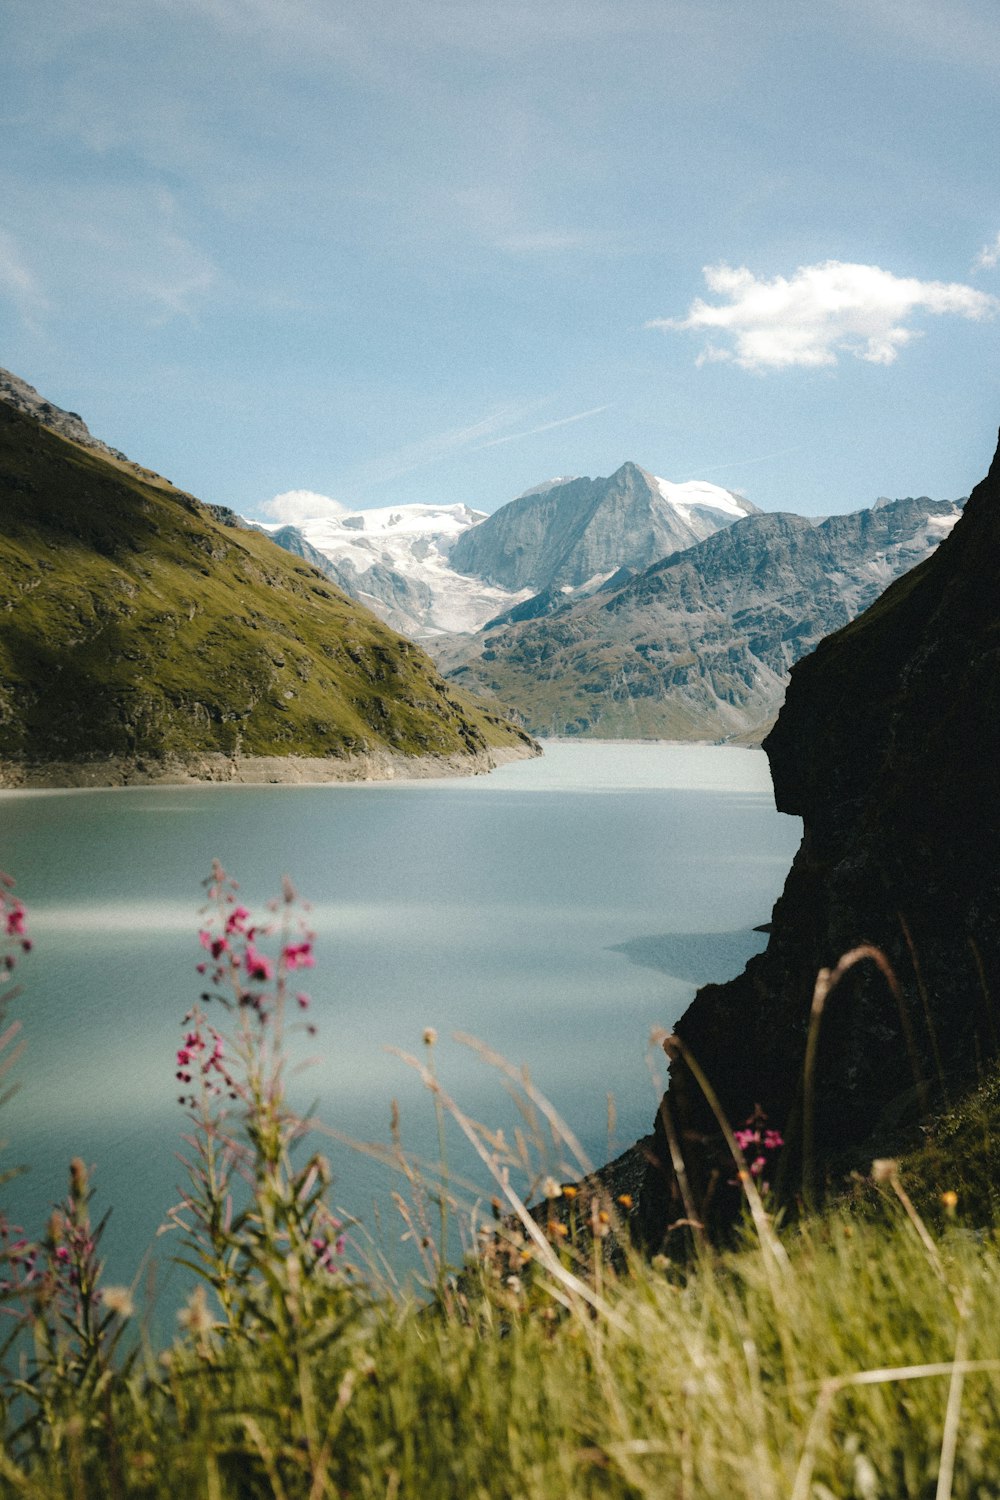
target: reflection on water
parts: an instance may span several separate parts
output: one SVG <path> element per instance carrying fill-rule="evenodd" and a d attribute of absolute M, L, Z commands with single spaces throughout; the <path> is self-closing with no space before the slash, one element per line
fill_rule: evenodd
<path fill-rule="evenodd" d="M 696 985 L 724 982 L 741 972 L 751 957 L 763 951 L 767 944 L 767 935 L 754 928 L 742 931 L 715 933 L 672 933 L 638 937 L 614 946 L 613 951 L 622 953 L 634 963 L 651 968 Z"/>
<path fill-rule="evenodd" d="M 76 1153 L 97 1164 L 98 1203 L 115 1207 L 107 1239 L 112 1279 L 127 1281 L 150 1244 L 182 1177 L 176 1156 L 185 1126 L 172 1071 L 181 1020 L 198 993 L 196 932 L 202 880 L 216 855 L 242 882 L 245 904 L 256 907 L 276 892 L 286 871 L 312 903 L 318 967 L 308 976 L 319 1037 L 296 1042 L 322 1059 L 293 1082 L 300 1102 L 350 1137 L 386 1140 L 392 1097 L 399 1098 L 406 1140 L 419 1153 L 436 1154 L 433 1112 L 416 1078 L 386 1048 L 418 1049 L 424 1027 L 437 1027 L 445 1084 L 473 1115 L 511 1129 L 518 1119 L 498 1079 L 467 1050 L 447 1043 L 452 1031 L 469 1032 L 532 1073 L 598 1159 L 647 1130 L 656 1101 L 643 1058 L 651 1026 L 672 1026 L 700 982 L 737 972 L 757 943 L 747 930 L 767 919 L 798 841 L 799 823 L 775 813 L 765 757 L 758 751 L 669 745 L 557 744 L 543 757 L 470 780 L 312 787 L 208 787 L 0 795 L 0 868 L 11 870 L 29 910 L 37 946 L 21 969 L 27 1052 L 17 1070 L 22 1089 L 4 1110 L 5 1164 L 30 1161 L 32 1170 L 5 1190 L 15 1213 L 37 1227 L 62 1189 L 65 1164 Z M 339 1200 L 368 1218 L 376 1175 L 367 1161 L 331 1145 Z M 618 1101 L 617 1136 L 608 1143 L 607 1093 Z"/>

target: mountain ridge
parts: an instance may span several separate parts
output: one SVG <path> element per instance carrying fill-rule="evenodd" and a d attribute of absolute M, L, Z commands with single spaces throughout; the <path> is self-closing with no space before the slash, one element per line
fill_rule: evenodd
<path fill-rule="evenodd" d="M 483 769 L 508 755 L 538 753 L 532 741 L 495 714 L 483 713 L 442 680 L 425 654 L 257 532 L 227 524 L 200 502 L 132 463 L 58 433 L 9 401 L 0 403 L 0 784 L 53 784 L 52 777 L 98 784 L 204 776 L 209 779 L 301 778 L 305 760 L 331 778 L 418 773 L 421 761 L 437 773 Z"/>
<path fill-rule="evenodd" d="M 453 641 L 437 654 L 448 675 L 470 689 L 509 703 L 535 733 L 711 739 L 745 737 L 774 720 L 793 662 L 871 603 L 893 578 L 921 561 L 957 520 L 959 505 L 920 497 L 829 518 L 820 523 L 787 513 L 756 511 L 689 548 L 671 554 L 614 588 L 607 584 L 584 599 L 561 599 L 555 591 L 528 601 L 483 630 L 472 642 Z"/>

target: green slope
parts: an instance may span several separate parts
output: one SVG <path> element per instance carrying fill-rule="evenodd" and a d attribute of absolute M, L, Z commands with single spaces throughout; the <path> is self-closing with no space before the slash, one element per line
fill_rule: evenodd
<path fill-rule="evenodd" d="M 80 447 L 0 402 L 0 761 L 37 764 L 117 758 L 130 762 L 190 762 L 202 755 L 333 757 L 383 751 L 406 755 L 446 755 L 532 747 L 528 738 L 445 683 L 424 653 L 339 592 L 319 573 L 256 532 L 224 526 L 206 507 L 153 474 Z"/>

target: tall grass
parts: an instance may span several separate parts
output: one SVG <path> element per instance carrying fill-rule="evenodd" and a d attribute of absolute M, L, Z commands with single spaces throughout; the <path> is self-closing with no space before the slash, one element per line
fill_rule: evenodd
<path fill-rule="evenodd" d="M 526 1129 L 511 1143 L 468 1116 L 442 1083 L 433 1033 L 413 1065 L 425 1076 L 444 1141 L 457 1129 L 480 1157 L 497 1202 L 485 1212 L 466 1202 L 446 1144 L 436 1177 L 415 1166 L 395 1141 L 385 1152 L 401 1169 L 400 1205 L 426 1253 L 423 1285 L 361 1275 L 329 1205 L 329 1170 L 284 1091 L 288 1051 L 309 1013 L 291 991 L 313 952 L 289 889 L 263 927 L 244 910 L 223 872 L 216 869 L 204 937 L 206 996 L 187 1020 L 176 1064 L 190 1121 L 188 1189 L 176 1211 L 194 1287 L 171 1345 L 154 1350 L 139 1332 L 130 1289 L 105 1287 L 84 1164 L 72 1164 L 67 1199 L 35 1242 L 4 1224 L 4 1308 L 16 1336 L 4 1352 L 0 1493 L 13 1496 L 292 1497 L 560 1500 L 565 1497 L 747 1500 L 991 1496 L 1000 1490 L 1000 1235 L 989 1225 L 966 1223 L 947 1179 L 937 1220 L 919 1211 L 896 1162 L 879 1165 L 864 1214 L 841 1205 L 781 1227 L 766 1197 L 748 1193 L 751 1211 L 730 1249 L 699 1248 L 685 1263 L 636 1255 L 595 1177 L 546 1181 L 530 1136 L 574 1159 L 573 1135 L 526 1078 L 494 1058 L 521 1097 Z M 455 1219 L 476 1251 L 461 1267 L 447 1264 Z M 727 1125 L 743 1187 L 755 1187 L 737 1136 Z M 24 940 L 23 913 L 7 931 L 11 946 Z M 5 887 L 3 918 L 15 908 Z M 528 1212 L 532 1189 L 544 1206 Z"/>

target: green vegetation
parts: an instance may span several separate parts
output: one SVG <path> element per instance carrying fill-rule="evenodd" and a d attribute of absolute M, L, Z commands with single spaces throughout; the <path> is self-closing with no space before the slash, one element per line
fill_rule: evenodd
<path fill-rule="evenodd" d="M 445 683 L 424 653 L 349 600 L 312 567 L 284 553 L 260 533 L 223 525 L 207 507 L 144 470 L 77 446 L 0 402 L 0 762 L 36 764 L 119 759 L 140 770 L 166 761 L 194 765 L 202 755 L 340 757 L 373 751 L 405 755 L 463 755 L 502 746 L 530 747 L 525 736 Z"/>
<path fill-rule="evenodd" d="M 461 1213 L 452 1177 L 424 1178 L 400 1156 L 407 1192 L 400 1205 L 424 1252 L 425 1284 L 407 1293 L 359 1270 L 327 1205 L 330 1172 L 283 1090 L 296 971 L 312 965 L 312 946 L 289 889 L 271 930 L 256 924 L 217 867 L 203 937 L 210 1002 L 189 1015 L 176 1061 L 192 1123 L 188 1190 L 174 1216 L 184 1227 L 184 1261 L 201 1275 L 172 1346 L 157 1352 L 135 1330 L 132 1289 L 102 1286 L 91 1188 L 82 1162 L 71 1164 L 68 1196 L 34 1244 L 3 1223 L 3 1305 L 15 1332 L 4 1353 L 0 1494 L 30 1497 L 349 1497 L 450 1500 L 573 1497 L 829 1500 L 833 1497 L 988 1497 L 1000 1477 L 1000 1233 L 987 1217 L 992 1198 L 954 1187 L 970 1144 L 992 1161 L 1000 1083 L 988 1079 L 975 1100 L 939 1121 L 913 1166 L 934 1217 L 920 1218 L 906 1190 L 909 1164 L 879 1163 L 862 1201 L 789 1221 L 748 1218 L 733 1248 L 713 1251 L 676 1226 L 677 1259 L 644 1259 L 620 1248 L 619 1208 L 579 1185 L 541 1184 L 550 1211 L 531 1218 L 523 1201 L 539 1174 L 529 1142 L 514 1151 L 468 1118 L 440 1086 L 429 1032 L 420 1069 L 442 1120 L 473 1141 L 503 1200 L 468 1225 L 481 1251 L 456 1277 L 440 1260 L 432 1217 Z M 11 960 L 28 940 L 25 913 L 7 885 L 0 887 L 0 921 Z M 573 1136 L 529 1089 L 525 1105 L 570 1153 Z M 524 1197 L 510 1185 L 509 1162 L 522 1159 Z"/>

